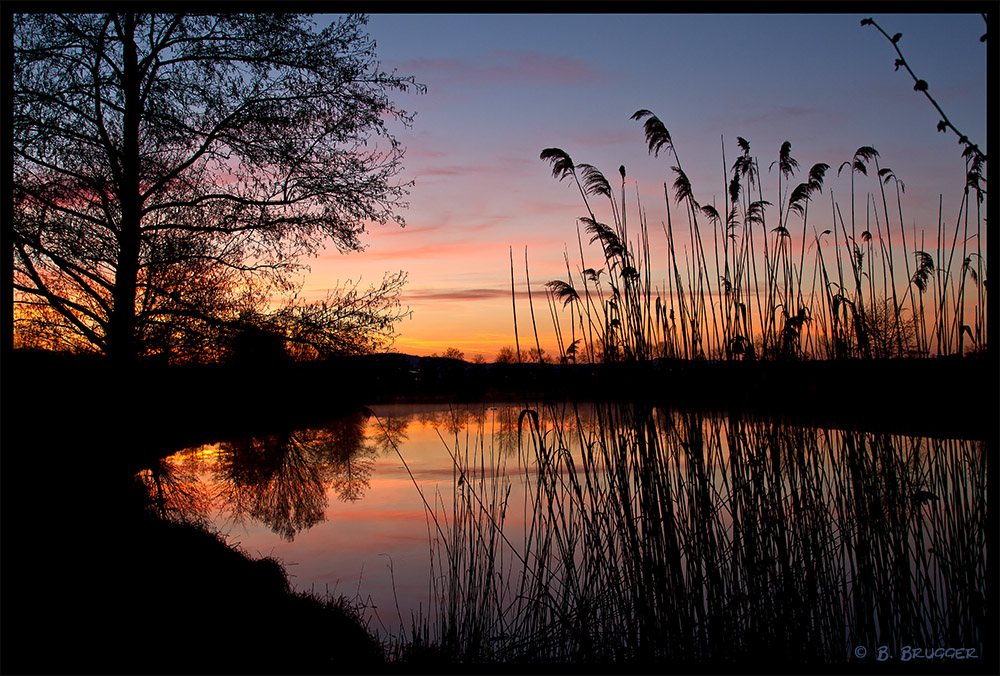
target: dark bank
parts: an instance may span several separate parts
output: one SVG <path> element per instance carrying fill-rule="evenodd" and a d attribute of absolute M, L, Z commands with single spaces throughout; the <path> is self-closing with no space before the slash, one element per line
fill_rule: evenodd
<path fill-rule="evenodd" d="M 148 509 L 150 497 L 134 473 L 186 441 L 216 436 L 247 420 L 231 399 L 237 396 L 225 383 L 215 382 L 210 389 L 170 390 L 141 368 L 118 378 L 107 363 L 14 355 L 5 360 L 5 417 L 3 452 L 3 673 L 320 673 L 368 671 L 383 662 L 381 646 L 369 635 L 354 609 L 338 600 L 291 592 L 282 563 L 234 548 L 204 528 L 162 520 Z M 265 426 L 285 424 L 281 415 L 264 421 Z M 86 392 L 78 391 L 79 383 L 88 383 Z"/>

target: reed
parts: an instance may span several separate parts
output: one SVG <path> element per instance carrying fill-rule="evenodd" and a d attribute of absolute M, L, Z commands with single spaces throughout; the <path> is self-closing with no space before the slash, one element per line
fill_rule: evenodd
<path fill-rule="evenodd" d="M 823 190 L 829 164 L 815 162 L 800 182 L 795 183 L 799 164 L 786 140 L 769 168 L 778 171 L 777 196 L 766 199 L 759 162 L 746 138 L 737 137 L 738 153 L 726 175 L 724 208 L 699 203 L 663 121 L 646 109 L 631 116 L 642 122 L 649 154 L 671 160 L 672 186 L 664 182 L 666 256 L 652 255 L 648 221 L 637 197 L 631 233 L 626 227 L 626 177 L 623 165 L 620 204 L 604 175 L 592 164 L 575 164 L 566 152 L 555 147 L 542 150 L 541 159 L 552 164 L 554 178 L 575 180 L 588 214 L 578 220 L 591 245 L 599 244 L 596 265 L 578 227 L 579 258 L 574 272 L 567 257 L 567 277 L 545 284 L 562 361 L 646 360 L 661 357 L 692 359 L 782 359 L 889 358 L 981 352 L 987 348 L 985 262 L 981 254 L 985 234 L 982 185 L 986 159 L 972 144 L 966 155 L 966 175 L 957 216 L 947 222 L 941 213 L 930 251 L 922 233 L 907 240 L 903 202 L 905 186 L 873 146 L 862 146 L 836 171 L 850 181 L 849 211 L 830 190 L 830 215 L 810 213 L 810 204 Z M 606 201 L 609 225 L 597 219 L 601 200 Z M 890 209 L 886 188 L 891 182 L 896 198 L 895 210 Z M 571 326 L 571 341 L 564 345 L 562 322 Z"/>
<path fill-rule="evenodd" d="M 432 515 L 445 534 L 435 545 L 433 630 L 416 632 L 450 660 L 465 665 L 485 663 L 703 667 L 841 665 L 854 661 L 855 646 L 885 646 L 897 656 L 905 645 L 973 647 L 981 656 L 985 641 L 986 468 L 983 443 L 797 427 L 762 418 L 715 415 L 611 403 L 587 409 L 569 404 L 520 411 L 516 455 L 501 453 L 493 443 L 489 416 L 474 435 L 447 441 L 456 466 L 455 498 Z"/>

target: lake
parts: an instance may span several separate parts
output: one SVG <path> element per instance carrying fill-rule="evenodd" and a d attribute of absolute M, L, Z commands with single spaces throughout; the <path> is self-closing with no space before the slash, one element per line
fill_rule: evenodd
<path fill-rule="evenodd" d="M 673 410 L 640 405 L 559 403 L 540 405 L 383 405 L 285 434 L 231 439 L 180 451 L 143 474 L 165 517 L 203 520 L 252 555 L 282 560 L 296 589 L 352 598 L 366 606 L 371 628 L 383 635 L 412 640 L 412 629 L 464 659 L 480 661 L 672 660 L 691 664 L 732 663 L 780 649 L 783 660 L 833 662 L 872 661 L 880 648 L 897 656 L 911 646 L 982 651 L 986 580 L 986 445 L 978 440 L 944 439 L 801 426 L 763 417 Z"/>

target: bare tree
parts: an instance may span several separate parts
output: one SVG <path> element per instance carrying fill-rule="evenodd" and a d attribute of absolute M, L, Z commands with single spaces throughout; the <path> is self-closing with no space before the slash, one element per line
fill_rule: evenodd
<path fill-rule="evenodd" d="M 214 331 L 241 316 L 267 311 L 273 294 L 291 292 L 303 258 L 331 243 L 341 250 L 359 250 L 366 223 L 399 223 L 409 184 L 397 182 L 404 151 L 387 127 L 393 121 L 409 126 L 413 117 L 389 100 L 389 92 L 425 89 L 411 78 L 381 71 L 362 15 L 339 18 L 320 31 L 307 15 L 224 14 L 226 15 L 130 14 L 22 14 L 13 19 L 13 240 L 15 315 L 28 325 L 48 322 L 64 343 L 104 353 L 122 361 L 211 340 Z M 312 318 L 315 330 L 340 331 L 335 314 L 314 308 L 298 313 Z"/>
<path fill-rule="evenodd" d="M 458 360 L 464 360 L 464 352 L 458 348 L 452 347 L 448 347 L 445 351 L 442 356 L 446 358 Z"/>
<path fill-rule="evenodd" d="M 495 357 L 495 363 L 502 364 L 506 364 L 517 363 L 517 356 L 513 347 L 506 344 L 499 349 Z"/>

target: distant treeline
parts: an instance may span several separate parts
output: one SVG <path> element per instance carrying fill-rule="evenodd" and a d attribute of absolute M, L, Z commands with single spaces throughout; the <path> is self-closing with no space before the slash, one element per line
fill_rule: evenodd
<path fill-rule="evenodd" d="M 992 361 L 978 357 L 909 360 L 861 360 L 797 362 L 722 362 L 658 359 L 646 362 L 599 364 L 475 364 L 449 358 L 380 354 L 306 362 L 170 365 L 155 361 L 140 361 L 126 372 L 116 372 L 107 358 L 34 351 L 14 351 L 4 368 L 10 396 L 5 414 L 16 408 L 21 414 L 7 418 L 18 428 L 27 429 L 31 421 L 55 421 L 80 433 L 116 433 L 154 441 L 154 446 L 196 442 L 206 435 L 249 431 L 261 427 L 321 421 L 345 408 L 383 403 L 429 401 L 643 401 L 665 406 L 754 412 L 783 415 L 807 424 L 864 424 L 887 430 L 978 439 L 994 432 L 998 393 L 994 379 L 981 377 Z M 35 429 L 52 430 L 44 424 Z"/>

